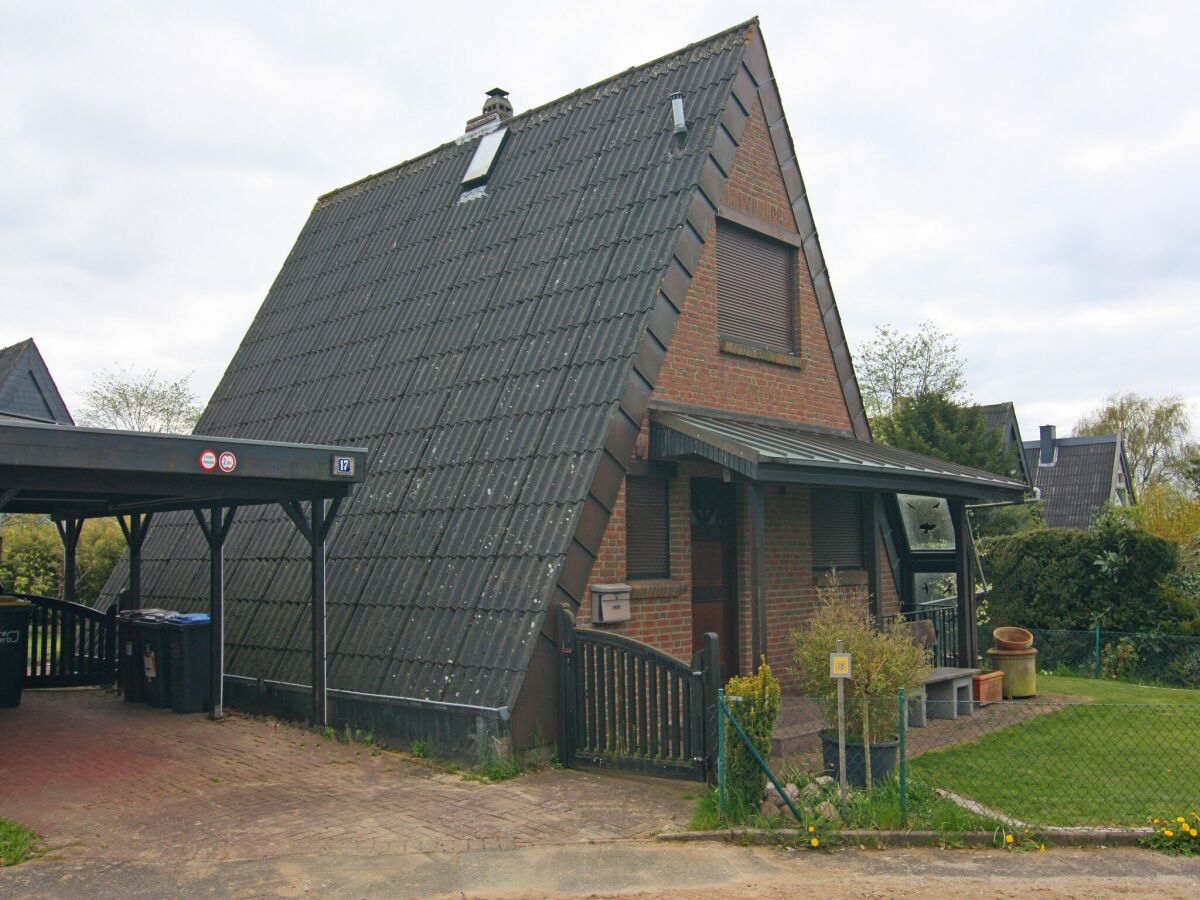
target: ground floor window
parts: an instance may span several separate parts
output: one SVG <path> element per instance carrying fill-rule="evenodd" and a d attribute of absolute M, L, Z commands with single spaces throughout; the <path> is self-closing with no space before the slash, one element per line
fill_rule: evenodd
<path fill-rule="evenodd" d="M 665 477 L 629 476 L 626 482 L 626 571 L 628 579 L 643 579 L 666 578 L 670 576 L 669 537 L 669 482 Z"/>
<path fill-rule="evenodd" d="M 814 489 L 811 496 L 812 563 L 813 569 L 823 571 L 831 568 L 846 569 L 864 568 L 863 537 L 863 509 L 860 495 L 850 491 Z"/>

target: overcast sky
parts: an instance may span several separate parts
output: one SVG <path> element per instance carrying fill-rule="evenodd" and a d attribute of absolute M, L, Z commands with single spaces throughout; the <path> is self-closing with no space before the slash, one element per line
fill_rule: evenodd
<path fill-rule="evenodd" d="M 319 194 L 423 152 L 456 136 L 494 84 L 507 88 L 519 112 L 759 14 L 853 350 L 882 322 L 908 329 L 927 318 L 956 335 L 967 361 L 970 393 L 980 402 L 1015 401 L 1026 439 L 1049 421 L 1066 433 L 1077 417 L 1116 390 L 1185 395 L 1200 426 L 1200 52 L 1200 3 L 832 3 L 828 2 L 480 3 L 42 3 L 0 2 L 0 347 L 33 336 L 73 410 L 97 369 L 130 363 L 174 379 L 190 372 L 198 395 L 209 397 Z"/>

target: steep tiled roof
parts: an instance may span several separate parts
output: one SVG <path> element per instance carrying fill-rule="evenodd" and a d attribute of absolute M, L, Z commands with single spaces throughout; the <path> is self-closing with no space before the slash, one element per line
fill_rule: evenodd
<path fill-rule="evenodd" d="M 1039 465 L 1040 442 L 1028 441 L 1023 443 L 1023 455 L 1034 487 L 1040 490 L 1044 503 L 1042 513 L 1047 525 L 1054 527 L 1090 528 L 1097 513 L 1113 493 L 1115 477 L 1119 463 L 1120 443 L 1116 435 L 1094 437 L 1062 438 L 1055 440 L 1055 460 L 1051 466 Z"/>
<path fill-rule="evenodd" d="M 0 349 L 0 412 L 45 421 L 73 424 L 73 420 L 33 340 L 27 339 L 14 345 Z"/>
<path fill-rule="evenodd" d="M 735 146 L 720 123 L 753 26 L 746 24 L 514 118 L 483 197 L 463 202 L 461 180 L 477 143 L 453 143 L 320 198 L 196 428 L 206 434 L 369 446 L 368 477 L 333 529 L 329 550 L 329 683 L 339 689 L 493 707 L 513 705 L 537 634 L 580 530 L 594 532 L 589 488 L 607 463 L 632 447 L 623 400 L 639 365 L 663 348 L 650 335 L 664 311 L 660 293 L 705 235 L 691 222 L 705 165 L 715 158 L 730 161 Z M 299 683 L 308 681 L 307 565 L 301 540 L 280 513 L 267 509 L 238 518 L 227 543 L 227 672 Z M 193 522 L 165 515 L 152 527 L 144 552 L 144 603 L 202 609 L 206 603 L 206 548 Z M 669 96 L 683 92 L 689 131 L 685 142 L 673 137 Z M 110 579 L 109 593 L 127 580 L 123 568 Z"/>

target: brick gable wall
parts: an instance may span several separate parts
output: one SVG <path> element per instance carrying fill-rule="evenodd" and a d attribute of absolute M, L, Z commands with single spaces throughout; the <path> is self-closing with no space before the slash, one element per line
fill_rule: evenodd
<path fill-rule="evenodd" d="M 776 417 L 830 427 L 849 428 L 851 423 L 803 254 L 796 252 L 796 286 L 797 364 L 786 365 L 721 350 L 718 332 L 714 234 L 706 239 L 652 399 Z M 764 485 L 767 549 L 768 662 L 787 688 L 791 686 L 790 633 L 803 625 L 818 602 L 811 560 L 809 490 L 802 486 Z M 602 627 L 647 642 L 682 659 L 690 659 L 692 648 L 691 621 L 690 478 L 722 476 L 718 466 L 685 461 L 670 486 L 671 579 L 633 582 L 632 618 L 628 623 Z M 761 105 L 756 104 L 749 118 L 725 191 L 723 206 L 792 233 L 797 231 Z M 592 583 L 625 582 L 625 507 L 622 487 L 591 574 Z M 744 493 L 739 495 L 738 579 L 739 663 L 743 672 L 750 669 L 748 530 Z M 884 612 L 898 611 L 899 603 L 885 552 L 881 551 L 880 568 Z M 644 422 L 636 453 L 641 459 L 647 456 L 648 424 Z M 865 572 L 844 572 L 843 582 L 865 584 Z M 586 601 L 578 616 L 581 627 L 590 624 L 590 607 Z"/>

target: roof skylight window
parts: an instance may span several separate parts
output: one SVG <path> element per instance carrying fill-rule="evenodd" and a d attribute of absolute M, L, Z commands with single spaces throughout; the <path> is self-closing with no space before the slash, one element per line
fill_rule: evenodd
<path fill-rule="evenodd" d="M 464 188 L 471 188 L 481 184 L 487 180 L 495 163 L 500 149 L 504 142 L 507 135 L 507 128 L 501 128 L 487 134 L 480 138 L 479 143 L 463 177 L 462 184 Z"/>

